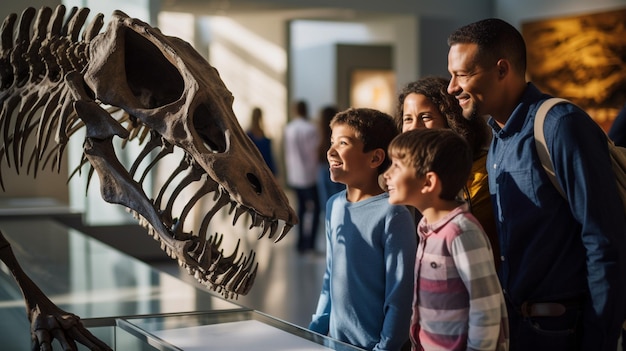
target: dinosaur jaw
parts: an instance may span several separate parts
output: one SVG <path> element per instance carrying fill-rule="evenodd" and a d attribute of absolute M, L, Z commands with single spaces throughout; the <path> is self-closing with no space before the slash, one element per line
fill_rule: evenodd
<path fill-rule="evenodd" d="M 257 272 L 256 253 L 252 250 L 246 254 L 239 251 L 239 242 L 231 255 L 225 255 L 222 248 L 222 235 L 208 235 L 209 224 L 216 213 L 229 205 L 229 214 L 233 214 L 233 227 L 246 212 L 251 218 L 250 229 L 260 228 L 259 240 L 264 236 L 279 242 L 293 226 L 285 220 L 279 233 L 278 230 L 281 225 L 279 219 L 265 216 L 250 208 L 236 202 L 224 188 L 214 181 L 199 167 L 195 166 L 192 159 L 184 157 L 174 174 L 186 174 L 169 197 L 164 194 L 164 189 L 170 185 L 168 180 L 155 200 L 149 200 L 139 182 L 135 181 L 131 175 L 133 167 L 130 174 L 117 159 L 111 137 L 104 139 L 87 138 L 84 147 L 84 154 L 99 176 L 102 196 L 105 201 L 125 206 L 154 239 L 160 242 L 161 249 L 174 259 L 202 284 L 228 298 L 246 295 L 252 286 Z M 212 198 L 212 207 L 204 215 L 199 228 L 196 234 L 184 231 L 184 223 L 191 208 L 207 196 Z M 197 192 L 178 217 L 173 216 L 173 203 L 183 190 L 193 183 L 196 184 Z M 170 147 L 164 147 L 161 152 L 171 153 Z"/>
<path fill-rule="evenodd" d="M 163 35 L 160 31 L 143 22 L 116 10 L 106 30 L 90 43 L 90 62 L 84 73 L 84 84 L 73 84 L 74 90 L 89 90 L 76 93 L 80 100 L 86 101 L 93 97 L 95 102 L 120 108 L 128 115 L 126 120 L 118 119 L 106 123 L 107 116 L 102 115 L 95 119 L 96 111 L 85 113 L 77 112 L 88 128 L 94 129 L 93 138 L 104 139 L 109 131 L 127 140 L 138 138 L 144 147 L 142 154 L 128 172 L 141 183 L 146 173 L 138 174 L 141 162 L 156 152 L 157 161 L 175 151 L 182 151 L 184 156 L 176 170 L 166 169 L 165 173 L 173 175 L 165 183 L 170 183 L 176 177 L 183 178 L 177 186 L 164 186 L 150 206 L 142 205 L 146 210 L 154 208 L 159 212 L 158 220 L 128 205 L 148 221 L 161 237 L 169 230 L 172 238 L 187 240 L 183 225 L 188 214 L 201 198 L 211 193 L 219 200 L 225 193 L 236 218 L 245 213 L 250 214 L 253 226 L 260 227 L 272 238 L 279 226 L 278 220 L 284 221 L 286 226 L 279 238 L 298 220 L 283 191 L 266 165 L 261 154 L 242 128 L 232 108 L 234 98 L 221 79 L 218 71 L 187 43 L 177 38 Z M 180 194 L 198 184 L 199 188 L 177 217 L 172 216 L 174 199 L 182 198 Z M 197 235 L 205 239 L 208 224 L 203 223 Z M 114 130 L 116 123 L 126 124 L 126 134 Z M 150 133 L 150 138 L 145 145 L 139 136 Z M 161 229 L 156 223 L 162 224 L 167 229 Z M 103 135 L 103 124 L 108 126 Z M 156 166 L 150 164 L 148 171 Z M 173 193 L 165 193 L 166 188 Z"/>

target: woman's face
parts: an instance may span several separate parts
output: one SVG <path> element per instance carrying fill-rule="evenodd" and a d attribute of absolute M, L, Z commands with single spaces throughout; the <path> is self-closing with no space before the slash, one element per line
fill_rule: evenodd
<path fill-rule="evenodd" d="M 411 130 L 423 128 L 434 129 L 447 127 L 446 119 L 441 113 L 435 104 L 434 104 L 425 96 L 423 94 L 411 93 L 405 97 L 403 104 L 402 129 L 402 132 L 406 132 Z"/>

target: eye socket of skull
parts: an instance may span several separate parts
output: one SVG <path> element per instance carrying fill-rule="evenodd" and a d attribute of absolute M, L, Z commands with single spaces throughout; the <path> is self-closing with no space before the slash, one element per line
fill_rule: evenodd
<path fill-rule="evenodd" d="M 128 85 L 132 92 L 138 99 L 145 108 L 156 108 L 177 101 L 184 93 L 184 80 L 177 69 L 162 53 L 153 43 L 132 30 L 124 30 L 125 42 L 125 69 Z"/>
<path fill-rule="evenodd" d="M 214 117 L 220 115 L 220 111 L 212 111 L 206 104 L 200 104 L 195 110 L 193 114 L 193 125 L 196 132 L 202 140 L 204 145 L 208 152 L 217 153 L 222 153 L 226 151 L 227 147 L 226 137 L 224 131 L 226 129 L 223 124 L 223 119 Z"/>
<path fill-rule="evenodd" d="M 255 193 L 259 195 L 261 195 L 263 191 L 262 185 L 260 181 L 255 175 L 251 173 L 247 173 L 246 176 L 248 180 L 250 185 Z"/>

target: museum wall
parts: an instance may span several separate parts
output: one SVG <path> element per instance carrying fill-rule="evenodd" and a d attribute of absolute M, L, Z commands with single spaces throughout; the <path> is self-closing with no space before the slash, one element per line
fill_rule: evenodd
<path fill-rule="evenodd" d="M 528 0 L 524 1 L 510 0 L 498 0 L 494 2 L 495 5 L 494 16 L 504 19 L 519 28 L 523 22 L 533 20 L 581 14 L 586 13 L 602 12 L 608 10 L 626 6 L 626 0 L 599 0 L 595 1 L 577 0 L 553 0 L 549 1 L 539 0 Z"/>

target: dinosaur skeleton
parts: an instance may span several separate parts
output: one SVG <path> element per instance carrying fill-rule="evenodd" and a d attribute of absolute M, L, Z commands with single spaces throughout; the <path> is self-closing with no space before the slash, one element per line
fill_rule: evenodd
<path fill-rule="evenodd" d="M 250 216 L 250 228 L 259 227 L 260 235 L 280 240 L 298 220 L 285 195 L 264 163 L 261 155 L 240 127 L 232 110 L 232 95 L 223 84 L 217 71 L 187 43 L 180 39 L 163 35 L 160 31 L 119 11 L 115 11 L 105 31 L 100 32 L 104 24 L 102 13 L 95 16 L 83 30 L 90 10 L 74 8 L 66 15 L 63 5 L 55 8 L 26 9 L 19 18 L 14 13 L 5 19 L 0 32 L 0 161 L 18 172 L 22 169 L 36 177 L 38 171 L 48 169 L 59 170 L 69 138 L 80 130 L 84 131 L 83 157 L 72 176 L 87 166 L 89 180 L 95 172 L 99 177 L 102 197 L 105 201 L 125 206 L 160 244 L 162 249 L 202 283 L 230 298 L 248 293 L 256 275 L 255 253 L 240 254 L 238 248 L 229 257 L 222 252 L 220 234 L 206 236 L 213 216 L 224 206 L 234 212 L 233 226 L 245 212 Z M 24 294 L 35 349 L 48 349 L 54 337 L 67 349 L 76 349 L 75 341 L 95 350 L 110 349 L 84 329 L 78 317 L 57 308 L 24 273 L 12 253 L 8 241 L 0 234 L 0 258 L 10 269 Z M 184 151 L 180 163 L 154 199 L 149 199 L 142 186 L 159 161 L 176 150 Z M 138 141 L 143 150 L 128 171 L 118 159 L 113 141 L 116 136 L 126 141 Z M 195 232 L 185 230 L 185 219 L 202 200 L 211 201 L 213 207 L 206 213 Z M 183 191 L 192 188 L 196 191 L 178 216 L 173 215 L 174 203 Z M 140 172 L 141 162 L 150 163 Z M 0 172 L 0 186 L 5 186 Z M 112 113 L 115 108 L 124 113 Z"/>

